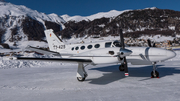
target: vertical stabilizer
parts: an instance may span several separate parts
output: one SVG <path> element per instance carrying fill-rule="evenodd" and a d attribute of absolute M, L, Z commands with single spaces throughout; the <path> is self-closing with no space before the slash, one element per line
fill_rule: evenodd
<path fill-rule="evenodd" d="M 65 49 L 65 45 L 59 37 L 55 34 L 54 33 L 52 29 L 49 29 L 44 31 L 46 36 L 46 38 L 48 42 L 49 47 L 51 51 L 56 51 L 57 52 L 59 50 Z"/>

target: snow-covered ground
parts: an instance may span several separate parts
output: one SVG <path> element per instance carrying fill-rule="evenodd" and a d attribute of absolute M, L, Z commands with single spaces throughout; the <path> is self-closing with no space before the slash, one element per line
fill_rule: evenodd
<path fill-rule="evenodd" d="M 42 63 L 42 65 L 36 65 L 32 67 L 12 68 L 13 67 L 0 68 L 0 101 L 117 101 L 121 100 L 126 101 L 153 101 L 151 100 L 160 101 L 179 101 L 180 99 L 180 55 L 180 51 L 176 51 L 177 55 L 176 57 L 172 59 L 162 63 L 158 63 L 158 70 L 160 73 L 160 79 L 153 78 L 155 79 L 150 78 L 150 73 L 152 70 L 152 66 L 136 66 L 129 64 L 129 69 L 130 77 L 124 77 L 124 73 L 118 70 L 118 65 L 107 65 L 87 66 L 86 69 L 89 74 L 85 82 L 78 82 L 76 79 L 77 64 L 63 63 Z"/>

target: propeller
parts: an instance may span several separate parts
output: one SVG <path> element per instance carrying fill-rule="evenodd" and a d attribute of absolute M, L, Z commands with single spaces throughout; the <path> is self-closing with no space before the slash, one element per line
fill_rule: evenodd
<path fill-rule="evenodd" d="M 148 44 L 149 47 L 156 47 L 155 43 L 153 43 L 153 46 L 151 44 L 151 40 L 149 39 L 147 40 Z"/>
<path fill-rule="evenodd" d="M 126 53 L 131 54 L 133 52 L 131 50 L 125 49 L 124 39 L 122 31 L 122 29 L 120 29 L 120 39 L 122 46 L 122 48 L 120 50 L 121 53 Z M 125 76 L 129 76 L 127 63 L 126 56 L 127 56 L 126 54 L 123 58 L 124 60 L 124 64 L 123 62 L 125 72 Z M 122 50 L 124 51 L 126 52 L 122 52 Z M 120 57 L 121 57 L 121 56 L 120 55 Z"/>
<path fill-rule="evenodd" d="M 130 50 L 121 48 L 119 54 L 121 58 L 125 58 L 123 57 L 128 56 L 133 52 Z"/>

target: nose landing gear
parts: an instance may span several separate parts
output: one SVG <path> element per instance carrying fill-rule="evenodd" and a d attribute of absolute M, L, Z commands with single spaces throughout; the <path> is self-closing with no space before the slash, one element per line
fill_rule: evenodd
<path fill-rule="evenodd" d="M 123 62 L 119 67 L 120 72 L 121 71 L 124 71 L 125 70 Z"/>
<path fill-rule="evenodd" d="M 151 78 L 159 78 L 159 72 L 155 70 L 157 69 L 156 66 L 156 62 L 153 62 L 153 71 L 151 73 Z"/>
<path fill-rule="evenodd" d="M 152 70 L 151 74 L 151 78 L 159 78 L 159 72 L 157 71 L 155 71 L 155 74 Z"/>

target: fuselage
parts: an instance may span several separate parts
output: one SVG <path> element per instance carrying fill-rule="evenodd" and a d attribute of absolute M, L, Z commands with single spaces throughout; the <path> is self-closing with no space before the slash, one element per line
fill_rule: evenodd
<path fill-rule="evenodd" d="M 44 53 L 48 55 L 60 56 L 60 58 L 55 58 L 53 59 L 47 58 L 41 59 L 43 58 L 19 58 L 17 59 L 36 60 L 56 61 L 59 62 L 61 61 L 66 62 L 74 62 L 78 63 L 77 78 L 80 81 L 84 81 L 87 76 L 87 73 L 84 68 L 84 64 L 90 64 L 94 65 L 101 64 L 110 64 L 121 63 L 120 67 L 119 65 L 119 70 L 125 72 L 125 76 L 129 76 L 127 62 L 130 62 L 131 64 L 138 65 L 153 65 L 153 71 L 151 72 L 151 76 L 154 77 L 159 77 L 159 73 L 156 70 L 156 62 L 160 62 L 165 61 L 172 58 L 176 56 L 175 52 L 168 50 L 159 48 L 155 48 L 155 45 L 152 46 L 150 40 L 147 40 L 149 47 L 129 47 L 125 46 L 124 41 L 122 30 L 120 28 L 120 35 L 121 43 L 118 41 L 113 41 L 99 42 L 93 43 L 79 44 L 75 44 L 67 45 L 55 34 L 54 34 L 52 29 L 48 29 L 50 30 L 45 30 L 45 34 L 47 39 L 50 51 L 46 51 L 37 49 L 33 47 L 28 48 L 30 49 Z"/>
<path fill-rule="evenodd" d="M 62 58 L 67 58 L 90 59 L 94 62 L 92 64 L 96 65 L 97 64 L 106 64 L 117 63 L 121 63 L 124 61 L 118 56 L 122 55 L 120 53 L 120 49 L 122 49 L 121 44 L 117 41 L 111 41 L 107 42 L 91 43 L 83 44 L 79 44 L 67 45 L 66 44 L 65 49 L 56 48 L 59 53 L 61 54 Z M 128 62 L 135 65 L 149 65 L 153 63 L 154 62 L 161 62 L 172 58 L 176 56 L 175 52 L 168 50 L 160 48 L 150 47 L 126 47 L 124 48 L 132 51 L 132 53 L 131 54 L 126 56 Z"/>

